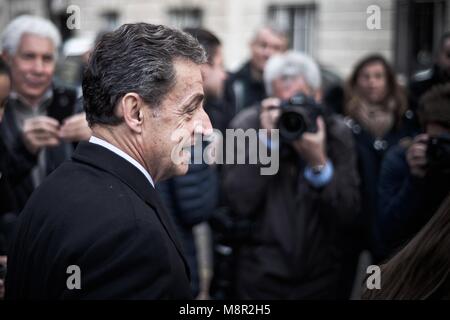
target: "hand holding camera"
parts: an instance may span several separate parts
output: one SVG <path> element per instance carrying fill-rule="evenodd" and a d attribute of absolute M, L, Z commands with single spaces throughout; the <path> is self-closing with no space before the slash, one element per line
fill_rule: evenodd
<path fill-rule="evenodd" d="M 316 120 L 317 132 L 313 133 L 309 132 L 305 132 L 302 136 L 293 142 L 293 147 L 306 162 L 310 167 L 316 167 L 323 166 L 327 163 L 326 146 L 326 131 L 325 124 L 323 119 L 320 115 Z"/>
<path fill-rule="evenodd" d="M 427 134 L 420 134 L 414 138 L 413 143 L 408 149 L 406 154 L 406 158 L 412 175 L 417 177 L 422 178 L 426 175 L 426 169 L 427 159 L 426 155 L 427 151 L 427 143 L 429 138 Z"/>
<path fill-rule="evenodd" d="M 39 116 L 25 120 L 23 128 L 23 140 L 27 149 L 32 153 L 35 154 L 42 148 L 45 147 L 57 146 L 59 143 L 58 133 L 59 127 L 59 122 L 55 119 L 45 116 Z"/>
<path fill-rule="evenodd" d="M 260 123 L 261 129 L 267 129 L 270 136 L 270 131 L 277 128 L 277 122 L 281 112 L 280 105 L 281 107 L 281 100 L 275 97 L 271 97 L 263 100 L 261 104 L 260 119 Z"/>
<path fill-rule="evenodd" d="M 312 98 L 300 93 L 298 93 L 286 101 L 282 101 L 277 98 L 268 98 L 264 100 L 261 105 L 260 121 L 261 128 L 271 130 L 276 128 L 279 129 L 282 142 L 292 145 L 309 166 L 313 167 L 324 166 L 327 160 L 325 143 L 326 139 L 326 127 L 322 115 L 322 108 Z"/>
<path fill-rule="evenodd" d="M 59 133 L 59 137 L 64 140 L 69 142 L 78 141 L 88 140 L 92 133 L 90 129 L 86 120 L 86 116 L 84 112 L 82 113 L 73 115 L 63 120 L 60 129 Z"/>
<path fill-rule="evenodd" d="M 411 174 L 422 179 L 429 172 L 435 173 L 440 175 L 449 174 L 450 168 L 450 139 L 447 135 L 443 135 L 434 137 L 430 137 L 426 134 L 420 134 L 414 138 L 413 144 L 407 149 L 406 157 L 410 170 Z"/>

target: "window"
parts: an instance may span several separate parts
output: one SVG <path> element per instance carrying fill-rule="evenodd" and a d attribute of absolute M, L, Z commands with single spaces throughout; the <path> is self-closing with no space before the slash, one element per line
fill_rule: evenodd
<path fill-rule="evenodd" d="M 445 29 L 445 25 L 448 18 L 446 13 L 448 4 L 445 0 L 398 0 L 396 3 L 396 30 L 395 51 L 395 56 L 396 68 L 400 73 L 408 78 L 417 71 L 425 70 L 433 65 L 433 54 L 438 48 L 439 40 Z"/>
<path fill-rule="evenodd" d="M 119 13 L 113 10 L 109 10 L 102 13 L 101 16 L 103 24 L 103 29 L 106 30 L 112 30 L 116 29 L 119 25 Z"/>
<path fill-rule="evenodd" d="M 171 26 L 176 28 L 181 29 L 189 27 L 194 28 L 198 28 L 202 26 L 202 10 L 198 8 L 177 8 L 169 10 L 169 22 Z"/>
<path fill-rule="evenodd" d="M 310 5 L 274 5 L 269 7 L 268 14 L 268 21 L 288 31 L 289 40 L 291 49 L 303 52 L 313 56 L 314 44 L 315 4 Z"/>

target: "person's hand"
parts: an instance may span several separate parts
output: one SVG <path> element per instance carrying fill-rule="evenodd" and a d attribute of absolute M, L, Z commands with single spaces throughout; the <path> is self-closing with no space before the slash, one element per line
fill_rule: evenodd
<path fill-rule="evenodd" d="M 87 122 L 85 112 L 78 114 L 69 117 L 64 120 L 59 132 L 59 137 L 64 140 L 70 142 L 86 140 L 90 138 L 92 133 L 89 127 Z"/>
<path fill-rule="evenodd" d="M 0 300 L 3 300 L 4 298 L 5 292 L 4 281 L 5 280 L 0 278 Z M 7 261 L 7 257 L 5 256 L 0 256 L 0 265 L 5 266 L 6 268 Z"/>
<path fill-rule="evenodd" d="M 317 119 L 317 126 L 318 130 L 314 133 L 309 132 L 305 132 L 299 139 L 293 142 L 294 148 L 310 167 L 314 167 L 326 164 L 327 160 L 326 149 L 326 131 L 325 124 L 323 118 L 319 116 Z"/>
<path fill-rule="evenodd" d="M 276 128 L 276 123 L 281 113 L 280 106 L 281 100 L 277 98 L 266 98 L 261 102 L 260 119 L 260 123 L 261 129 L 267 129 L 270 135 L 271 130 Z"/>
<path fill-rule="evenodd" d="M 424 134 L 420 134 L 414 138 L 413 143 L 408 149 L 406 154 L 406 158 L 412 175 L 421 178 L 425 176 L 426 172 L 425 167 L 427 163 L 426 153 L 427 147 L 428 135 Z"/>
<path fill-rule="evenodd" d="M 59 122 L 52 118 L 45 116 L 37 116 L 37 117 L 26 119 L 24 123 L 23 130 L 23 140 L 26 147 L 31 154 L 36 154 L 41 148 L 46 147 L 55 146 L 59 144 L 58 131 L 59 133 Z"/>

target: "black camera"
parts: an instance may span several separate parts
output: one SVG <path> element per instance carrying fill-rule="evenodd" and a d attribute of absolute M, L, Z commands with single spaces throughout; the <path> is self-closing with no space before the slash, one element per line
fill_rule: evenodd
<path fill-rule="evenodd" d="M 427 149 L 427 166 L 429 170 L 434 172 L 438 172 L 442 174 L 450 174 L 450 135 L 446 134 L 435 137 L 430 138 L 428 142 Z"/>
<path fill-rule="evenodd" d="M 288 142 L 294 141 L 301 137 L 306 132 L 317 132 L 317 128 L 316 121 L 319 115 L 323 115 L 322 106 L 316 103 L 314 99 L 301 93 L 295 95 L 291 98 L 281 103 L 281 114 L 278 121 L 278 127 L 281 139 Z"/>

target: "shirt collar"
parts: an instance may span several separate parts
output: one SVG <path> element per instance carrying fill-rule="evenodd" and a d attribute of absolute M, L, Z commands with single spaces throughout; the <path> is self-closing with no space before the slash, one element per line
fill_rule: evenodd
<path fill-rule="evenodd" d="M 96 144 L 108 149 L 129 162 L 133 165 L 144 174 L 144 175 L 153 187 L 155 187 L 151 176 L 147 170 L 137 161 L 126 153 L 110 143 L 104 140 L 94 136 L 92 136 L 89 140 L 90 143 Z"/>
<path fill-rule="evenodd" d="M 19 101 L 23 106 L 30 107 L 32 110 L 33 108 L 42 106 L 48 101 L 50 101 L 53 97 L 53 90 L 51 86 L 45 91 L 45 92 L 41 98 L 35 106 L 30 106 L 27 101 L 23 98 L 21 96 L 17 91 L 12 90 L 10 93 L 9 98 L 13 100 Z"/>

